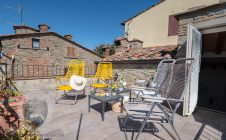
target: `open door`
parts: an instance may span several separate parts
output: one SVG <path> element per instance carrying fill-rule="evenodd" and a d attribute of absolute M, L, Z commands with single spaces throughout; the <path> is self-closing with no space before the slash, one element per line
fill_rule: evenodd
<path fill-rule="evenodd" d="M 183 111 L 183 115 L 191 115 L 192 113 L 195 109 L 197 104 L 198 98 L 199 77 L 199 76 L 201 60 L 201 52 L 202 40 L 202 36 L 200 32 L 192 25 L 188 25 L 187 39 L 186 56 L 188 58 L 193 58 L 195 59 L 194 66 L 192 70 L 191 77 L 191 81 L 190 81 L 187 93 L 185 96 L 185 99 Z"/>

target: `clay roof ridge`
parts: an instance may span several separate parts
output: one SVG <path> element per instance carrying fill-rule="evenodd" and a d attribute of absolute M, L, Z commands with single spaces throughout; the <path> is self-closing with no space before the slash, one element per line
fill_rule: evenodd
<path fill-rule="evenodd" d="M 129 60 L 149 60 L 162 59 L 166 56 L 171 55 L 168 52 L 172 51 L 178 47 L 175 45 L 167 45 L 165 46 L 157 46 L 153 47 L 139 48 L 134 48 L 132 49 L 130 48 L 129 52 L 126 51 L 109 56 L 106 58 L 102 60 L 105 60 L 111 61 L 122 60 L 126 61 Z"/>

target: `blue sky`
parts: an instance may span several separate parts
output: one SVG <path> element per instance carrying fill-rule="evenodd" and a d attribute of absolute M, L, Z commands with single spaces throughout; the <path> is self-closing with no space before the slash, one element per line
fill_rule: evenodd
<path fill-rule="evenodd" d="M 143 10 L 148 7 L 157 2 L 159 0 L 0 0 L 0 35 L 5 34 L 13 34 L 14 32 L 12 27 L 9 23 L 19 24 L 20 20 L 19 16 L 15 10 L 3 7 L 6 6 L 17 7 L 18 4 L 20 4 L 24 11 L 24 24 L 37 28 L 38 23 L 44 23 L 48 24 L 51 28 L 50 30 L 58 33 L 62 35 L 67 34 L 73 35 L 73 40 L 86 47 L 92 49 L 97 45 L 103 43 L 111 43 L 117 37 L 123 34 L 124 27 L 120 25 L 121 22 Z M 3 20 L 10 22 L 8 23 L 4 23 Z"/>

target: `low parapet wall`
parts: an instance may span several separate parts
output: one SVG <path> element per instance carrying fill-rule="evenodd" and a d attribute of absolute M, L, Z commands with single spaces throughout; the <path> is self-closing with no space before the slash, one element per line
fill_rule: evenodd
<path fill-rule="evenodd" d="M 59 84 L 56 80 L 52 78 L 53 79 L 40 79 L 24 80 L 15 80 L 12 82 L 16 82 L 16 87 L 18 88 L 19 92 L 23 93 L 39 90 L 55 90 L 55 89 Z M 90 78 L 86 78 L 87 80 L 87 85 L 85 86 L 89 87 L 90 84 L 92 79 Z M 68 82 L 64 83 L 67 84 L 67 83 Z"/>
<path fill-rule="evenodd" d="M 123 77 L 127 83 L 127 86 L 135 85 L 134 84 L 136 80 L 148 80 L 154 77 L 158 64 L 161 61 L 124 61 L 122 62 L 112 62 L 113 64 L 113 76 L 117 73 L 119 75 Z"/>

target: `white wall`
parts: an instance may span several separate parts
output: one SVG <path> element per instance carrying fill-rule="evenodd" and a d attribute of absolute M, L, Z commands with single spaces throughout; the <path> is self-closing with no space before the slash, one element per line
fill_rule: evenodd
<path fill-rule="evenodd" d="M 146 47 L 156 46 L 173 45 L 177 45 L 178 40 L 178 36 L 168 36 L 168 23 L 169 15 L 172 15 L 178 13 L 184 12 L 193 7 L 205 6 L 212 5 L 219 2 L 219 0 L 166 0 L 160 4 L 150 9 L 138 16 L 131 20 L 126 22 L 125 25 L 125 31 L 128 32 L 128 39 L 130 40 L 134 39 L 138 39 L 144 42 L 143 46 Z"/>

